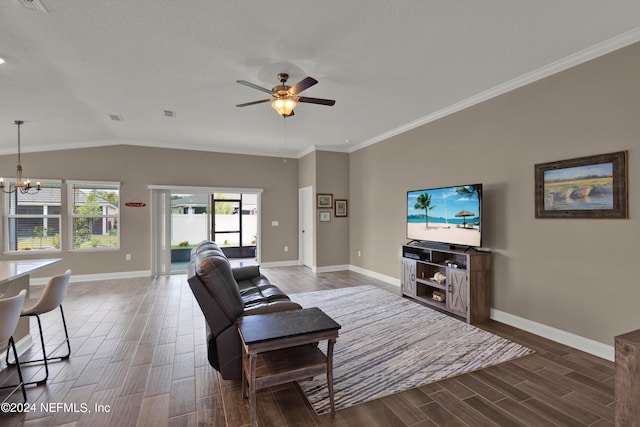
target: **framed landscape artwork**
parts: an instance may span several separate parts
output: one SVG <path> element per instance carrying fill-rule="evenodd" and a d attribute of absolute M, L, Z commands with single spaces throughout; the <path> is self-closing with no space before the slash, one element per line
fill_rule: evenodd
<path fill-rule="evenodd" d="M 535 164 L 535 218 L 628 218 L 627 185 L 627 151 L 612 153 L 539 164 Z"/>
<path fill-rule="evenodd" d="M 331 194 L 317 194 L 317 208 L 329 208 L 329 209 L 333 207 L 333 195 Z"/>

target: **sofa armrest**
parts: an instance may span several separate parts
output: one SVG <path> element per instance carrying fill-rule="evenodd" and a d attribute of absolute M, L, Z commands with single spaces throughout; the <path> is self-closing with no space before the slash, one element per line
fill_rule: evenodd
<path fill-rule="evenodd" d="M 260 271 L 258 265 L 253 265 L 249 266 L 238 267 L 232 268 L 232 274 L 236 282 L 246 281 L 256 277 L 260 277 Z"/>
<path fill-rule="evenodd" d="M 291 310 L 301 309 L 302 307 L 297 303 L 290 301 L 281 300 L 272 302 L 259 304 L 245 308 L 242 316 L 270 313 Z"/>

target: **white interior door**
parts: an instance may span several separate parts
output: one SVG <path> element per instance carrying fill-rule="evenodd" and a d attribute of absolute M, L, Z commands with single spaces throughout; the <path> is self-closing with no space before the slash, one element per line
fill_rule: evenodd
<path fill-rule="evenodd" d="M 299 188 L 299 259 L 301 264 L 313 268 L 314 266 L 314 211 L 313 188 L 309 187 Z"/>

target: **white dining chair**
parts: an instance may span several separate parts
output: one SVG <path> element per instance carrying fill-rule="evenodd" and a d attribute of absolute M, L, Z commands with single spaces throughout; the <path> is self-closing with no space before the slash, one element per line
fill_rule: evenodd
<path fill-rule="evenodd" d="M 0 387 L 2 389 L 12 388 L 11 392 L 2 400 L 1 404 L 5 403 L 21 388 L 25 403 L 27 399 L 24 380 L 18 359 L 18 355 L 13 337 L 13 334 L 17 326 L 21 313 L 26 294 L 26 290 L 22 290 L 18 295 L 0 299 L 0 347 L 3 351 L 6 345 L 7 354 L 11 348 L 16 363 L 19 380 L 19 384 Z"/>
<path fill-rule="evenodd" d="M 36 318 L 38 325 L 43 358 L 24 361 L 19 361 L 22 365 L 40 362 L 44 362 L 45 370 L 45 376 L 43 379 L 26 383 L 27 385 L 32 384 L 40 385 L 46 383 L 49 375 L 48 361 L 53 360 L 64 360 L 69 358 L 71 353 L 70 342 L 62 304 L 66 294 L 71 274 L 71 270 L 67 270 L 65 273 L 51 277 L 45 287 L 40 297 L 36 299 L 27 299 L 21 312 L 20 316 L 32 316 Z M 54 350 L 47 354 L 44 338 L 40 315 L 50 312 L 57 308 L 60 309 L 65 335 L 65 340 L 60 343 Z M 62 356 L 52 356 L 66 343 L 67 349 L 67 354 Z M 8 357 L 7 351 L 7 364 L 9 364 Z"/>

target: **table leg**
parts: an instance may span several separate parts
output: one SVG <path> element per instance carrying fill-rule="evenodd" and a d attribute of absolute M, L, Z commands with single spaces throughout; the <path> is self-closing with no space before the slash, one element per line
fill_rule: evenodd
<path fill-rule="evenodd" d="M 243 399 L 247 398 L 248 397 L 247 392 L 247 383 L 246 366 L 246 362 L 247 356 L 243 349 L 242 358 L 242 393 Z"/>
<path fill-rule="evenodd" d="M 333 388 L 333 348 L 336 341 L 335 339 L 328 339 L 327 358 L 327 380 L 328 390 L 330 402 L 331 412 L 335 413 L 334 393 Z"/>
<path fill-rule="evenodd" d="M 257 355 L 253 354 L 249 354 L 250 366 L 249 389 L 250 410 L 250 414 L 251 422 L 252 427 L 257 427 L 256 402 L 256 363 Z"/>

